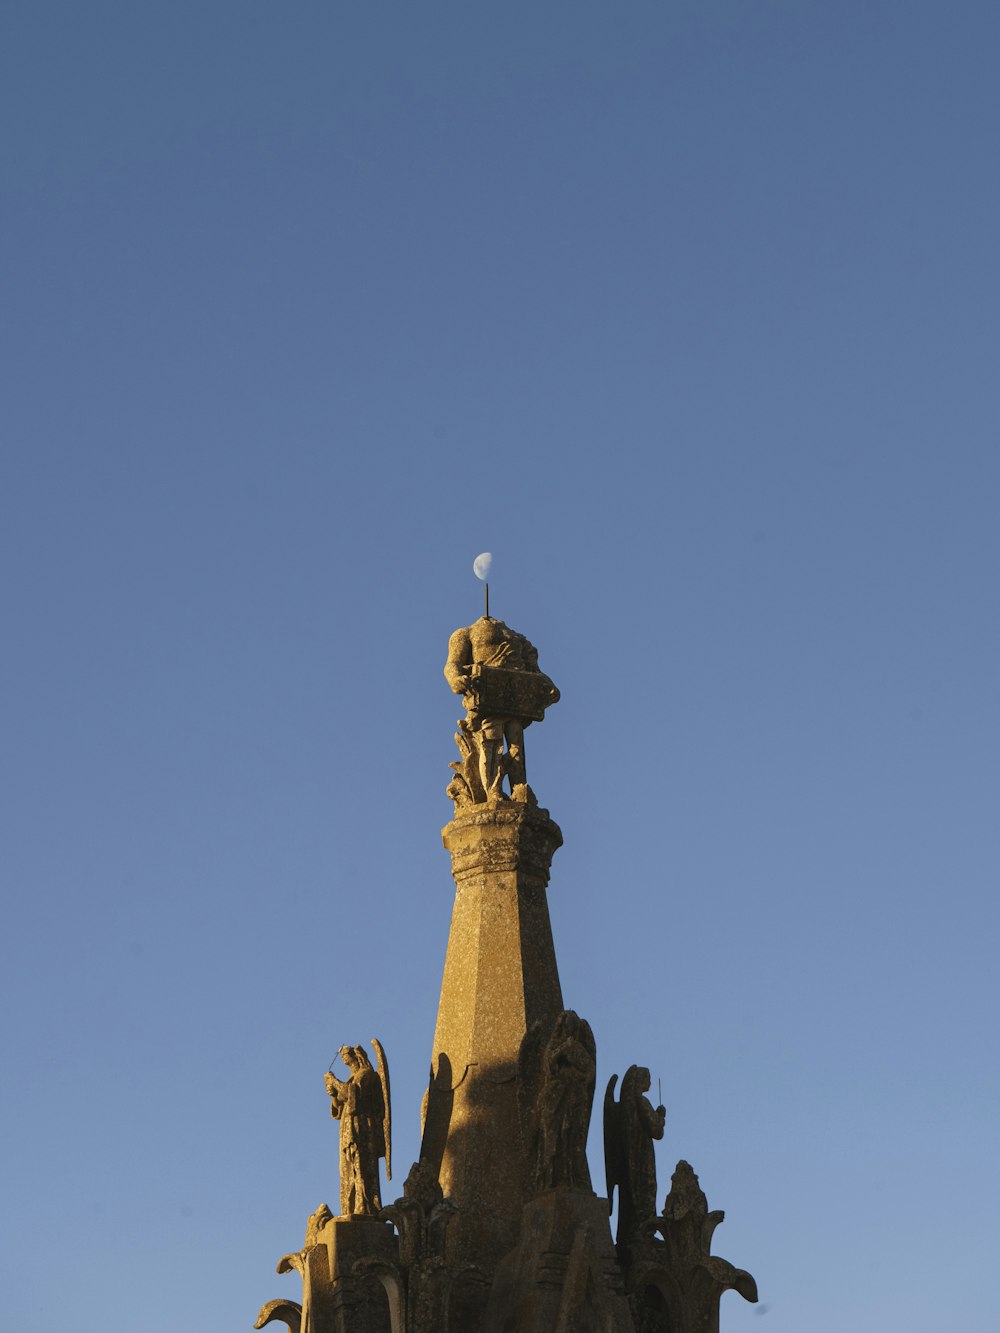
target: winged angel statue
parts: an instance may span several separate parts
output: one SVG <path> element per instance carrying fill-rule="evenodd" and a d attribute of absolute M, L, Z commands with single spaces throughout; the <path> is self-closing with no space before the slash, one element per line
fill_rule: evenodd
<path fill-rule="evenodd" d="M 665 1108 L 661 1105 L 654 1109 L 645 1093 L 651 1088 L 648 1068 L 632 1065 L 622 1079 L 620 1101 L 614 1101 L 614 1090 L 619 1076 L 613 1075 L 607 1086 L 604 1102 L 604 1145 L 609 1213 L 615 1187 L 619 1189 L 618 1245 L 628 1245 L 656 1215 L 656 1174 L 653 1141 L 664 1138 Z"/>
<path fill-rule="evenodd" d="M 590 1025 L 569 1009 L 558 1016 L 546 1040 L 542 1024 L 535 1022 L 523 1038 L 518 1060 L 517 1084 L 522 1133 L 533 1169 L 534 1193 L 559 1187 L 590 1190 L 591 1182 L 585 1151 L 596 1078 L 596 1047 Z"/>
<path fill-rule="evenodd" d="M 379 1159 L 385 1157 L 387 1179 L 391 1180 L 391 1112 L 389 1071 L 383 1048 L 379 1040 L 372 1038 L 372 1046 L 376 1053 L 377 1073 L 362 1046 L 342 1046 L 338 1054 L 351 1075 L 347 1080 L 340 1080 L 330 1071 L 325 1076 L 326 1091 L 331 1098 L 331 1115 L 340 1121 L 340 1199 L 342 1216 L 375 1216 L 381 1208 L 379 1173 Z"/>

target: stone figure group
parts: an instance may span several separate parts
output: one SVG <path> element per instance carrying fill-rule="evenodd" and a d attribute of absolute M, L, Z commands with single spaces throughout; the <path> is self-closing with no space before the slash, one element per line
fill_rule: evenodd
<path fill-rule="evenodd" d="M 349 1072 L 349 1078 L 343 1081 L 330 1072 L 325 1075 L 326 1090 L 331 1099 L 331 1115 L 340 1122 L 340 1195 L 342 1216 L 376 1216 L 382 1207 L 379 1180 L 379 1160 L 385 1157 L 387 1178 L 391 1180 L 391 1109 L 388 1067 L 381 1044 L 373 1038 L 378 1067 L 376 1072 L 363 1046 L 343 1046 L 338 1053 Z"/>
<path fill-rule="evenodd" d="M 450 638 L 444 673 L 453 692 L 462 696 L 466 711 L 455 737 L 462 759 L 450 765 L 455 774 L 447 790 L 456 805 L 479 804 L 506 798 L 505 779 L 514 798 L 528 799 L 523 733 L 529 723 L 543 719 L 545 708 L 559 700 L 559 690 L 539 668 L 537 651 L 527 638 L 493 617 L 483 616 L 470 626 L 457 630 Z"/>

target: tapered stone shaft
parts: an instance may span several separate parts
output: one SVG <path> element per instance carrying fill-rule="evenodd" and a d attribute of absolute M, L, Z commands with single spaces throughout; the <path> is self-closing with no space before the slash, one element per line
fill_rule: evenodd
<path fill-rule="evenodd" d="M 466 1221 L 457 1228 L 465 1257 L 488 1264 L 513 1243 L 527 1191 L 528 1164 L 520 1135 L 515 1077 L 519 1047 L 527 1029 L 537 1020 L 550 1027 L 563 1007 L 546 896 L 551 858 L 563 840 L 558 826 L 536 805 L 504 800 L 466 807 L 443 831 L 444 846 L 451 854 L 456 892 L 434 1041 L 431 1084 L 427 1099 L 422 1156 L 437 1167 L 444 1194 L 462 1208 Z"/>

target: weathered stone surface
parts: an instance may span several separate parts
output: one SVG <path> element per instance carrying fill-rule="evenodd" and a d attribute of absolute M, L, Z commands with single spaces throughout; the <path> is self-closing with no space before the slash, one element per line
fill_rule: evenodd
<path fill-rule="evenodd" d="M 543 888 L 548 884 L 552 857 L 563 841 L 561 831 L 545 809 L 529 803 L 506 802 L 464 809 L 442 831 L 443 844 L 451 854 L 453 878 L 461 888 L 467 881 L 496 883 L 488 878 L 503 873 L 519 875 L 519 886 L 525 889 Z"/>

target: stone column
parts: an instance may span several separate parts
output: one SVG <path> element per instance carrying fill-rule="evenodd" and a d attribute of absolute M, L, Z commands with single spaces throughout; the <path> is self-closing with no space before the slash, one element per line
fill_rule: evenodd
<path fill-rule="evenodd" d="M 462 1210 L 449 1232 L 449 1248 L 455 1246 L 455 1257 L 476 1262 L 490 1271 L 516 1240 L 521 1211 L 526 1198 L 527 1162 L 520 1135 L 515 1078 L 519 1046 L 529 1026 L 538 1020 L 550 1026 L 563 1007 L 546 897 L 551 858 L 563 840 L 558 826 L 535 804 L 504 800 L 465 807 L 443 831 L 443 843 L 451 855 L 456 892 L 435 1034 L 430 1085 L 426 1104 L 422 1157 L 437 1169 L 443 1192 Z"/>

